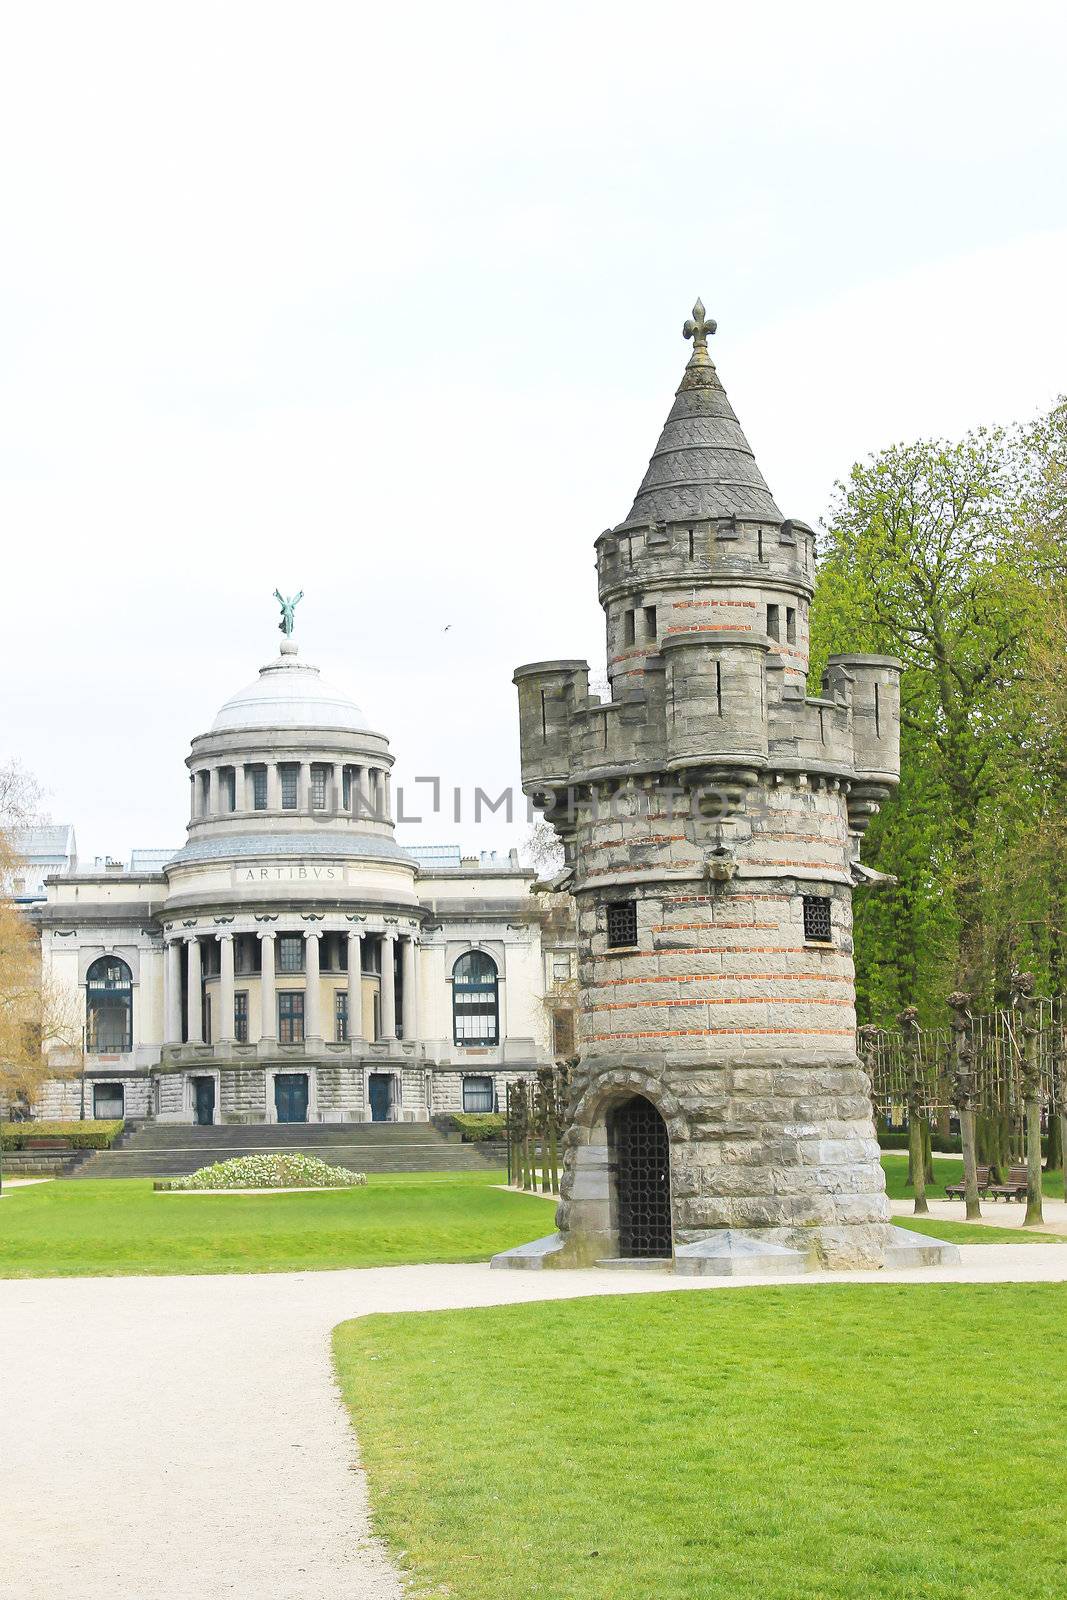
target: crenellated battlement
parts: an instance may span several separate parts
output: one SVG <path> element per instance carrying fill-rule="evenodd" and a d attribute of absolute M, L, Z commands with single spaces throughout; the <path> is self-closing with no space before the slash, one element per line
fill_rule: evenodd
<path fill-rule="evenodd" d="M 670 634 L 646 663 L 641 683 L 605 702 L 588 693 L 589 667 L 584 661 L 556 661 L 523 665 L 513 676 L 519 692 L 522 781 L 527 792 L 548 797 L 567 787 L 582 787 L 614 778 L 665 777 L 702 782 L 709 771 L 739 770 L 772 776 L 804 773 L 886 790 L 896 781 L 899 764 L 899 662 L 889 657 L 831 657 L 820 697 L 809 697 L 784 679 L 784 670 L 766 635 L 692 631 Z M 856 811 L 856 832 L 862 831 L 870 812 Z"/>
<path fill-rule="evenodd" d="M 651 523 L 643 527 L 623 525 L 603 532 L 595 542 L 600 602 L 605 606 L 619 590 L 698 583 L 774 582 L 810 599 L 815 584 L 814 533 L 806 524 L 795 521 L 752 521 L 730 516 L 712 520 Z"/>

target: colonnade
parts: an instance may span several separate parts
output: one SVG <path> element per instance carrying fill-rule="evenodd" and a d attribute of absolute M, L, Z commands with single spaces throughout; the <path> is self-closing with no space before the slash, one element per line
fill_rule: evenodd
<path fill-rule="evenodd" d="M 396 1016 L 395 951 L 397 939 L 401 944 L 402 1035 L 406 1042 L 418 1038 L 419 945 L 415 935 L 388 928 L 372 933 L 347 930 L 347 991 L 348 1039 L 362 1038 L 363 939 L 379 938 L 382 942 L 379 1039 L 388 1042 L 397 1039 Z M 278 1041 L 278 1026 L 275 946 L 278 936 L 301 934 L 304 941 L 304 1042 L 324 1042 L 320 950 L 321 928 L 270 928 L 257 931 L 262 959 L 258 976 L 260 987 L 260 1039 L 266 1043 Z M 165 1044 L 183 1043 L 182 971 L 181 947 L 186 946 L 186 1041 L 191 1044 L 204 1044 L 202 934 L 192 932 L 167 938 L 164 969 Z M 220 946 L 218 1019 L 213 1031 L 213 1043 L 235 1043 L 235 990 L 234 931 L 220 931 L 212 935 Z"/>
<path fill-rule="evenodd" d="M 332 814 L 385 822 L 391 818 L 391 776 L 389 768 L 340 762 L 270 760 L 230 763 L 198 768 L 190 774 L 190 820 L 194 822 L 233 814 L 257 814 L 288 811 L 306 814 L 318 810 Z M 283 804 L 282 767 L 296 769 L 296 789 L 293 803 Z M 255 787 L 257 772 L 264 779 L 264 803 L 257 805 Z M 313 769 L 317 769 L 323 780 L 320 799 L 313 784 Z"/>

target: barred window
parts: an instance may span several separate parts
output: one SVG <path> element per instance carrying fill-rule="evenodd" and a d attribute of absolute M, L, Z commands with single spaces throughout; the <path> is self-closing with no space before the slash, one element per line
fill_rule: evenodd
<path fill-rule="evenodd" d="M 831 900 L 827 897 L 805 895 L 803 901 L 804 938 L 808 940 L 829 941 L 832 936 L 831 911 Z"/>
<path fill-rule="evenodd" d="M 302 934 L 280 934 L 277 939 L 278 957 L 278 971 L 285 973 L 296 973 L 304 971 L 304 939 Z"/>
<path fill-rule="evenodd" d="M 248 991 L 235 991 L 234 998 L 234 1031 L 236 1043 L 248 1043 Z"/>
<path fill-rule="evenodd" d="M 296 810 L 298 805 L 298 787 L 299 769 L 297 765 L 290 763 L 280 764 L 281 800 L 282 808 L 286 810 Z"/>
<path fill-rule="evenodd" d="M 336 990 L 335 995 L 335 1036 L 336 1042 L 343 1043 L 348 1040 L 348 993 L 344 990 Z"/>
<path fill-rule="evenodd" d="M 324 767 L 315 765 L 311 770 L 311 805 L 313 809 L 325 809 L 327 796 L 327 773 Z"/>
<path fill-rule="evenodd" d="M 268 798 L 268 783 L 266 766 L 259 765 L 252 767 L 253 800 L 253 810 L 262 811 L 267 810 Z"/>
<path fill-rule="evenodd" d="M 498 974 L 495 962 L 485 952 L 474 950 L 460 957 L 453 968 L 453 1004 L 454 1042 L 458 1045 L 486 1046 L 497 1044 L 499 1035 Z"/>
<path fill-rule="evenodd" d="M 610 903 L 607 908 L 607 943 L 610 948 L 631 946 L 637 944 L 637 913 L 636 900 Z"/>

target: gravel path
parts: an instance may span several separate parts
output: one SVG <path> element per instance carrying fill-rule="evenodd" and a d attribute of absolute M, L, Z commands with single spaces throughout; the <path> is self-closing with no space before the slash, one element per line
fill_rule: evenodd
<path fill-rule="evenodd" d="M 0 1282 L 0 1564 L 4 1593 L 16 1600 L 210 1600 L 237 1595 L 250 1600 L 399 1600 L 400 1580 L 368 1533 L 366 1490 L 330 1366 L 329 1331 L 344 1318 L 377 1311 L 422 1310 L 603 1294 L 741 1287 L 746 1281 L 683 1283 L 665 1274 L 491 1272 L 484 1266 L 431 1266 L 283 1275 L 162 1278 L 67 1279 Z M 960 1267 L 903 1273 L 838 1274 L 814 1282 L 1067 1280 L 1067 1251 L 1049 1245 L 965 1246 Z"/>

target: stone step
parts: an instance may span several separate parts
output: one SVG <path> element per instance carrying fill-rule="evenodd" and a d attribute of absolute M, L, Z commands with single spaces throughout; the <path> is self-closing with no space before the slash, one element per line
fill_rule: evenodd
<path fill-rule="evenodd" d="M 375 1143 L 434 1144 L 446 1142 L 446 1137 L 429 1123 L 333 1123 L 219 1124 L 205 1127 L 172 1123 L 159 1123 L 144 1125 L 122 1136 L 122 1147 L 147 1149 L 172 1147 L 176 1142 L 197 1144 L 205 1148 L 228 1146 L 236 1142 L 252 1147 L 303 1147 L 356 1140 Z"/>
<path fill-rule="evenodd" d="M 447 1137 L 429 1124 L 361 1124 L 302 1124 L 202 1127 L 173 1124 L 151 1124 L 124 1134 L 121 1147 L 95 1154 L 69 1176 L 73 1178 L 164 1177 L 185 1175 L 218 1161 L 271 1152 L 304 1151 L 332 1164 L 366 1172 L 482 1171 L 501 1162 L 499 1149 L 464 1143 L 456 1136 Z"/>

